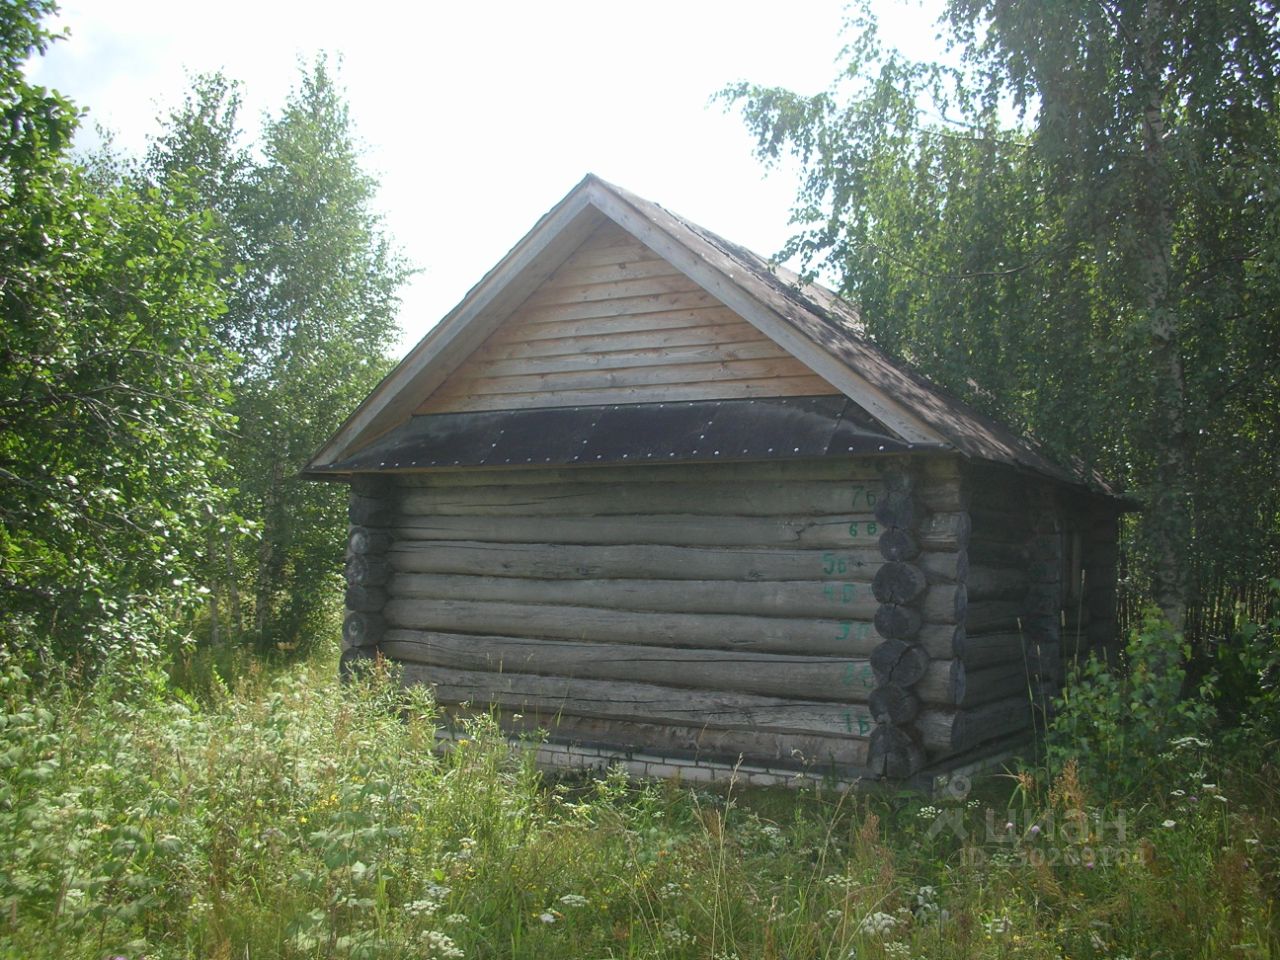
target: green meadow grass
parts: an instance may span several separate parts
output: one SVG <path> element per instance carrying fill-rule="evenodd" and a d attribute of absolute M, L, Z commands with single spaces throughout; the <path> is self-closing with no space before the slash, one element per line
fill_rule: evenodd
<path fill-rule="evenodd" d="M 1030 770 L 937 797 L 841 795 L 833 790 L 711 792 L 672 782 L 634 784 L 619 775 L 550 780 L 483 722 L 447 756 L 434 752 L 434 708 L 424 694 L 404 694 L 385 678 L 340 688 L 326 664 L 272 677 L 253 670 L 231 690 L 214 681 L 197 700 L 157 676 L 100 687 L 88 694 L 34 691 L 16 669 L 0 677 L 0 956 L 18 958 L 591 958 L 1154 958 L 1266 958 L 1280 953 L 1276 910 L 1280 820 L 1274 760 L 1215 768 L 1201 756 L 1167 766 L 1178 775 L 1123 805 L 1094 794 L 1070 763 L 1052 784 Z"/>

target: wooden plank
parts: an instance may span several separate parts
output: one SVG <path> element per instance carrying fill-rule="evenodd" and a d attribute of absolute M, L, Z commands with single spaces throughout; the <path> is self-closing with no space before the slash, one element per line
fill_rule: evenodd
<path fill-rule="evenodd" d="M 869 660 L 754 653 L 737 650 L 712 650 L 553 640 L 393 629 L 384 634 L 380 647 L 384 655 L 400 661 L 472 671 L 523 673 L 577 678 L 659 684 L 674 687 L 761 694 L 776 697 L 865 703 L 876 682 Z"/>
<path fill-rule="evenodd" d="M 497 361 L 501 360 L 586 355 L 598 353 L 633 352 L 649 349 L 658 350 L 726 344 L 766 343 L 755 329 L 735 318 L 727 319 L 717 316 L 714 310 L 689 312 L 693 314 L 707 314 L 715 323 L 699 323 L 694 320 L 682 327 L 632 330 L 611 330 L 556 337 L 536 336 L 531 339 L 522 339 L 515 335 L 524 332 L 525 328 L 514 330 L 512 336 L 493 339 L 477 353 L 477 359 Z M 536 328 L 536 333 L 545 334 L 548 330 L 544 326 Z"/>
<path fill-rule="evenodd" d="M 592 747 L 611 747 L 628 754 L 635 752 L 690 758 L 733 764 L 739 760 L 821 772 L 831 764 L 843 770 L 862 768 L 866 762 L 867 740 L 854 737 L 826 737 L 765 731 L 712 730 L 702 726 L 569 716 L 557 710 L 544 712 L 526 707 L 521 713 L 505 710 L 472 711 L 459 706 L 448 709 L 448 716 L 494 716 L 502 729 L 510 734 L 541 738 L 544 734 L 553 742 Z"/>
<path fill-rule="evenodd" d="M 521 308 L 512 320 L 526 324 L 553 323 L 575 320 L 591 320 L 596 321 L 625 316 L 630 317 L 644 314 L 661 313 L 723 305 L 714 296 L 699 287 L 688 291 L 618 298 L 604 301 L 593 301 L 577 304 L 561 304 Z"/>
<path fill-rule="evenodd" d="M 620 518 L 566 517 L 541 516 L 527 517 L 441 516 L 419 517 L 401 516 L 395 528 L 400 540 L 465 540 L 517 543 L 614 544 L 653 544 L 679 546 L 780 547 L 835 549 L 851 546 L 869 546 L 876 543 L 881 530 L 869 514 L 853 514 L 783 518 L 731 517 L 704 517 L 678 514 Z"/>
<path fill-rule="evenodd" d="M 403 676 L 406 681 L 432 684 L 441 703 L 490 703 L 509 710 L 537 709 L 570 715 L 640 721 L 666 720 L 685 725 L 698 725 L 713 729 L 770 730 L 837 736 L 869 736 L 873 724 L 865 705 L 808 701 L 721 692 L 694 691 L 657 685 L 506 673 L 495 674 L 406 663 Z"/>
<path fill-rule="evenodd" d="M 698 291 L 700 287 L 671 267 L 666 274 L 654 276 L 627 277 L 583 284 L 568 284 L 558 276 L 545 283 L 525 300 L 521 307 L 521 315 L 526 316 L 545 307 L 650 296 Z"/>
<path fill-rule="evenodd" d="M 537 357 L 525 356 L 508 359 L 473 359 L 466 368 L 472 378 L 479 379 L 602 370 L 629 369 L 653 366 L 675 366 L 750 360 L 781 359 L 787 356 L 780 348 L 768 341 L 759 338 L 745 342 L 713 343 L 673 347 L 651 347 L 647 345 L 636 349 L 588 352 L 567 351 L 556 355 Z"/>
<path fill-rule="evenodd" d="M 798 309 L 780 291 L 768 291 L 767 302 L 746 291 L 734 275 L 739 269 L 717 252 L 692 250 L 658 223 L 613 192 L 595 185 L 591 191 L 595 204 L 612 219 L 725 303 L 850 397 L 904 439 L 913 442 L 946 442 L 898 398 L 876 384 L 782 318 L 776 310 L 790 316 Z"/>
<path fill-rule="evenodd" d="M 648 259 L 620 260 L 614 252 L 605 263 L 590 263 L 568 262 L 556 272 L 543 288 L 552 285 L 570 287 L 662 276 L 683 276 L 673 265 L 653 255 Z"/>
<path fill-rule="evenodd" d="M 624 388 L 663 387 L 669 385 L 702 385 L 720 381 L 754 380 L 765 381 L 778 378 L 814 378 L 813 373 L 793 358 L 783 356 L 760 359 L 732 360 L 727 358 L 711 362 L 655 363 L 629 367 L 581 368 L 564 371 L 494 376 L 487 376 L 488 370 L 483 366 L 469 367 L 437 392 L 436 398 L 452 396 L 486 396 L 508 394 L 566 394 L 578 391 Z"/>
<path fill-rule="evenodd" d="M 831 386 L 816 376 L 765 380 L 731 380 L 700 384 L 680 384 L 656 386 L 610 387 L 601 389 L 517 394 L 448 396 L 424 405 L 418 412 L 428 413 L 520 409 L 543 407 L 578 406 L 727 399 L 828 395 L 835 392 Z"/>
<path fill-rule="evenodd" d="M 604 579 L 548 580 L 438 574 L 397 573 L 386 587 L 390 595 L 400 598 L 456 599 L 606 608 L 611 610 L 733 614 L 770 617 L 867 620 L 875 617 L 881 605 L 867 585 L 852 582 L 806 581 L 661 580 Z M 964 605 L 957 600 L 964 586 L 930 588 L 920 608 L 924 618 L 933 623 L 955 623 L 963 621 Z"/>
<path fill-rule="evenodd" d="M 683 309 L 664 309 L 629 315 L 620 315 L 604 319 L 591 317 L 573 320 L 550 321 L 534 324 L 516 320 L 494 340 L 495 344 L 520 342 L 527 343 L 551 339 L 599 336 L 613 334 L 669 331 L 693 327 L 698 328 L 739 324 L 743 322 L 737 315 L 718 304 L 706 304 Z"/>
<path fill-rule="evenodd" d="M 866 505 L 881 494 L 880 482 L 814 481 L 796 479 L 782 485 L 734 481 L 603 484 L 520 484 L 500 486 L 422 488 L 405 492 L 400 506 L 404 514 L 414 516 L 448 515 L 531 516 L 590 516 L 674 514 L 709 516 L 723 515 L 728 504 L 736 515 L 756 517 L 835 514 Z"/>
<path fill-rule="evenodd" d="M 345 421 L 310 462 L 311 467 L 333 463 L 397 425 L 457 367 L 535 289 L 561 265 L 605 219 L 589 197 L 589 191 L 576 191 L 540 221 L 466 297 L 458 306 L 436 325 Z"/>

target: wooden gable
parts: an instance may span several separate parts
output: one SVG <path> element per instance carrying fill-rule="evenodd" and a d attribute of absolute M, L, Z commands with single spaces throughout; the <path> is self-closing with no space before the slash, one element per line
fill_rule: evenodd
<path fill-rule="evenodd" d="M 601 224 L 414 412 L 420 414 L 625 403 L 830 395 L 840 391 L 624 229 L 611 221 Z"/>

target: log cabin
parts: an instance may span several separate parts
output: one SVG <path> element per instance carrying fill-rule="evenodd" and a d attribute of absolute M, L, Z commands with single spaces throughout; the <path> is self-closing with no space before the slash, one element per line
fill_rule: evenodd
<path fill-rule="evenodd" d="M 751 783 L 814 776 L 918 783 L 1003 758 L 1027 742 L 1051 704 L 1069 662 L 1116 639 L 1117 521 L 1126 505 L 1097 478 L 1052 462 L 1033 443 L 957 400 L 865 338 L 857 310 L 831 292 L 597 177 L 588 176 L 551 210 L 392 371 L 313 458 L 306 475 L 350 484 L 343 664 L 380 656 L 401 665 L 405 682 L 431 684 L 438 702 L 455 716 L 490 710 L 511 735 L 540 729 L 556 765 L 626 763 L 633 772 L 711 779 L 748 770 Z"/>

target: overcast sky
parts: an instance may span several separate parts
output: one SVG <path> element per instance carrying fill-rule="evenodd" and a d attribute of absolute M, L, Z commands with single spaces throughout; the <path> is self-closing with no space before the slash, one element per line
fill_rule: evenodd
<path fill-rule="evenodd" d="M 595 173 L 766 255 L 785 243 L 795 180 L 787 171 L 765 177 L 740 119 L 707 102 L 717 89 L 740 78 L 814 93 L 831 83 L 842 38 L 843 0 L 793 0 L 788 4 L 750 0 L 650 0 L 643 4 L 591 2 L 337 3 L 296 0 L 224 0 L 218 4 L 167 0 L 63 0 L 60 21 L 71 34 L 30 70 L 31 79 L 67 93 L 129 153 L 140 153 L 160 114 L 179 102 L 190 74 L 220 69 L 245 84 L 245 122 L 256 135 L 256 117 L 279 106 L 298 76 L 298 62 L 322 50 L 341 58 L 339 73 L 366 156 L 366 166 L 381 182 L 379 205 L 389 231 L 421 273 L 406 293 L 401 318 L 406 348 L 423 335 L 585 172 Z M 920 2 L 878 0 L 885 36 L 899 45 L 925 53 L 936 30 Z"/>

